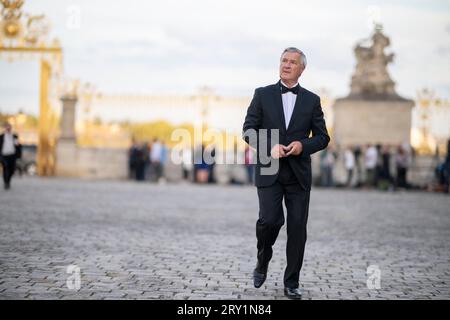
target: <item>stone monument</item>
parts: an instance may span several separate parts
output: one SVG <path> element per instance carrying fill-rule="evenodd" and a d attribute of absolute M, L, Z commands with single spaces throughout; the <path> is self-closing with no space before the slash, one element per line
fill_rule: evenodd
<path fill-rule="evenodd" d="M 357 62 L 355 71 L 352 77 L 350 94 L 346 97 L 337 99 L 333 107 L 334 113 L 333 135 L 334 143 L 342 147 L 356 145 L 372 144 L 377 143 L 395 145 L 410 141 L 411 121 L 411 110 L 414 105 L 413 101 L 399 96 L 395 90 L 395 83 L 390 77 L 386 66 L 393 61 L 393 53 L 387 54 L 383 51 L 390 43 L 389 38 L 383 34 L 381 25 L 377 24 L 371 39 L 361 41 L 356 46 L 354 50 Z M 370 42 L 369 45 L 363 42 Z"/>
<path fill-rule="evenodd" d="M 123 179 L 127 177 L 127 149 L 99 148 L 84 148 L 77 145 L 77 140 L 75 127 L 76 119 L 76 106 L 78 101 L 78 97 L 76 93 L 69 93 L 61 96 L 62 106 L 62 112 L 60 126 L 61 135 L 58 140 L 56 151 L 56 175 L 63 177 L 94 178 L 104 178 Z"/>
<path fill-rule="evenodd" d="M 78 148 L 76 139 L 75 126 L 76 105 L 78 100 L 76 95 L 67 94 L 61 97 L 62 107 L 62 112 L 60 128 L 61 128 L 61 134 L 58 140 L 56 151 L 56 176 L 77 176 L 78 174 L 77 169 L 77 162 Z"/>

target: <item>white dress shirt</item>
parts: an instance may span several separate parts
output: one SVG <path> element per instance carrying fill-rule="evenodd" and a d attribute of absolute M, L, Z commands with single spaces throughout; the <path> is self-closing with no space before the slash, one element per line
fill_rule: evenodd
<path fill-rule="evenodd" d="M 15 154 L 15 143 L 14 138 L 12 133 L 8 133 L 6 132 L 4 133 L 3 142 L 3 147 L 1 151 L 1 155 L 8 156 L 6 155 L 11 155 Z"/>
<path fill-rule="evenodd" d="M 297 97 L 297 95 L 291 92 L 287 92 L 283 94 L 282 93 L 283 112 L 284 110 L 285 124 L 287 130 L 294 109 Z M 285 86 L 289 88 L 282 80 L 281 83 Z M 299 85 L 297 84 L 293 86 Z"/>

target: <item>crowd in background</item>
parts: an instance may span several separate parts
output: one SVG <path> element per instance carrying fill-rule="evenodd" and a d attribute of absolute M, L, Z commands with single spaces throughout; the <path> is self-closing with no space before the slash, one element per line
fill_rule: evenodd
<path fill-rule="evenodd" d="M 154 138 L 153 142 L 145 143 L 139 143 L 134 141 L 128 151 L 128 169 L 129 179 L 139 181 L 166 182 L 166 166 L 168 163 L 168 155 L 169 151 L 164 142 Z M 211 184 L 217 182 L 215 169 L 216 167 L 216 150 L 214 145 L 207 146 L 200 144 L 193 149 L 189 148 L 183 148 L 181 155 L 181 174 L 182 180 L 197 183 L 207 183 Z M 241 181 L 231 178 L 230 183 L 237 184 L 253 184 L 254 178 L 254 166 L 255 152 L 247 146 L 243 154 L 246 177 L 245 181 Z"/>
<path fill-rule="evenodd" d="M 358 187 L 389 189 L 403 188 L 408 189 L 413 186 L 407 182 L 407 173 L 415 155 L 414 149 L 407 144 L 395 146 L 376 144 L 377 145 L 369 144 L 363 147 L 357 145 L 348 147 L 344 149 L 342 159 L 346 173 L 345 183 L 335 183 L 334 176 L 334 170 L 339 154 L 330 146 L 320 154 L 320 185 L 327 187 L 339 186 L 360 188 Z"/>
<path fill-rule="evenodd" d="M 395 145 L 369 144 L 363 146 L 357 145 L 349 146 L 338 151 L 332 145 L 318 154 L 320 165 L 320 173 L 314 185 L 325 187 L 367 188 L 374 188 L 383 190 L 416 189 L 420 187 L 408 182 L 408 173 L 416 156 L 416 152 L 409 144 Z M 129 151 L 129 178 L 140 181 L 165 182 L 165 168 L 168 161 L 168 148 L 164 142 L 156 139 L 149 143 L 138 143 L 134 141 Z M 214 146 L 199 145 L 193 149 L 187 148 L 183 150 L 181 162 L 182 179 L 196 183 L 216 183 L 216 151 Z M 450 163 L 450 139 L 446 159 L 434 168 L 435 179 L 445 193 L 449 191 Z M 242 156 L 244 160 L 245 181 L 230 180 L 231 184 L 254 184 L 254 170 L 255 154 L 254 150 L 246 146 Z M 345 179 L 336 177 L 337 166 L 343 166 L 345 170 Z"/>
<path fill-rule="evenodd" d="M 165 143 L 156 138 L 150 143 L 140 143 L 133 141 L 128 153 L 128 166 L 129 178 L 139 181 L 149 180 L 155 182 L 160 182 L 164 181 L 164 169 L 168 159 L 168 149 Z"/>
<path fill-rule="evenodd" d="M 418 189 L 424 186 L 414 185 L 408 181 L 408 173 L 416 157 L 416 151 L 407 143 L 398 145 L 369 144 L 363 147 L 357 145 L 344 148 L 342 156 L 330 146 L 320 153 L 320 180 L 317 184 L 321 186 L 328 187 L 367 188 L 375 188 L 383 190 L 412 189 Z M 433 168 L 435 175 L 433 178 L 441 189 L 440 191 L 449 192 L 450 164 L 450 140 L 448 140 L 447 154 L 444 161 L 439 163 Z M 342 161 L 346 172 L 345 182 L 336 182 L 334 172 L 339 160 Z"/>

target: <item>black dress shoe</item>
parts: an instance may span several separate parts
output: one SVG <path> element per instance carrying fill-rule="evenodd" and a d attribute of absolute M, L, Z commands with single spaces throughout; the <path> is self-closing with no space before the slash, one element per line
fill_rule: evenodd
<path fill-rule="evenodd" d="M 297 299 L 297 300 L 302 298 L 302 293 L 300 289 L 298 288 L 284 288 L 284 295 L 290 299 Z"/>
<path fill-rule="evenodd" d="M 267 271 L 264 273 L 258 272 L 256 268 L 253 272 L 253 279 L 255 288 L 259 288 L 262 286 L 266 279 L 267 275 Z"/>

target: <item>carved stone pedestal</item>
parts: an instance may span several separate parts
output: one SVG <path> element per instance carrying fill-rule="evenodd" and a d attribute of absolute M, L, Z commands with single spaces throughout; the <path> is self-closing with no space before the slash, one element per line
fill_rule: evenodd
<path fill-rule="evenodd" d="M 411 110 L 414 105 L 413 101 L 405 99 L 391 100 L 365 100 L 346 98 L 336 100 L 334 107 L 334 137 L 335 141 L 339 146 L 343 147 L 355 145 L 375 144 L 379 143 L 385 145 L 398 145 L 410 141 L 411 117 Z"/>
<path fill-rule="evenodd" d="M 78 176 L 77 168 L 78 158 L 78 149 L 76 141 L 75 126 L 75 115 L 77 99 L 75 96 L 63 96 L 61 99 L 63 106 L 61 121 L 61 135 L 58 141 L 56 152 L 56 172 L 57 176 L 65 176 L 74 177 Z"/>
<path fill-rule="evenodd" d="M 371 39 L 365 39 L 357 44 L 354 50 L 357 63 L 351 82 L 350 94 L 344 98 L 337 99 L 333 108 L 334 114 L 333 139 L 337 145 L 344 148 L 351 145 L 382 144 L 397 145 L 410 142 L 411 118 L 411 110 L 414 105 L 413 101 L 402 97 L 395 92 L 395 84 L 388 73 L 387 65 L 393 61 L 394 53 L 387 54 L 383 51 L 390 43 L 390 39 L 382 33 L 382 26 L 377 24 Z"/>

